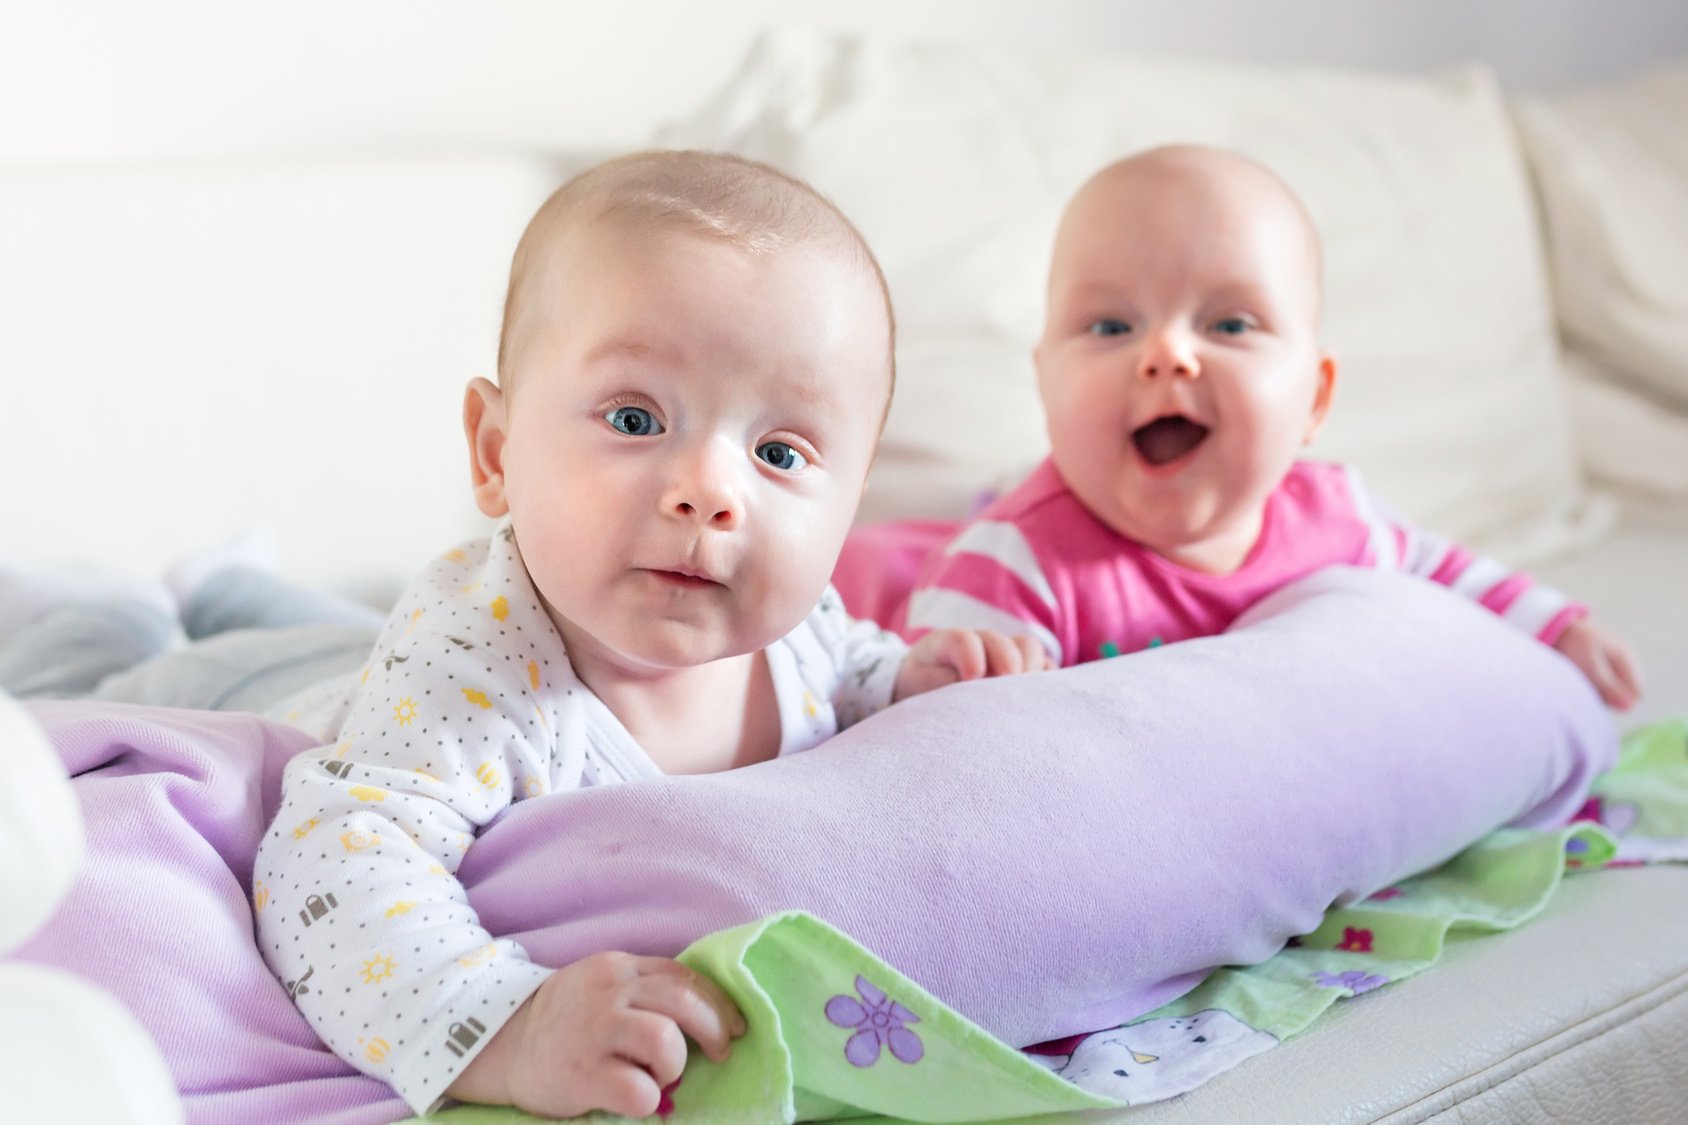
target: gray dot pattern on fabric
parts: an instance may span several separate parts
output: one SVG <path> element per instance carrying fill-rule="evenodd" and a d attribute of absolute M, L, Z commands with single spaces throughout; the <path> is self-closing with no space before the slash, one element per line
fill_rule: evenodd
<path fill-rule="evenodd" d="M 261 952 L 319 1035 L 343 1059 L 390 1084 L 419 1112 L 429 1109 L 496 1030 L 549 974 L 512 941 L 495 938 L 481 926 L 455 873 L 479 831 L 517 800 L 661 773 L 612 713 L 578 681 L 506 525 L 491 538 L 457 548 L 436 559 L 400 597 L 345 707 L 346 719 L 335 740 L 288 763 L 280 811 L 260 847 L 252 888 Z M 895 637 L 849 622 L 830 589 L 807 621 L 766 651 L 781 715 L 781 754 L 806 749 L 888 702 L 903 647 Z"/>

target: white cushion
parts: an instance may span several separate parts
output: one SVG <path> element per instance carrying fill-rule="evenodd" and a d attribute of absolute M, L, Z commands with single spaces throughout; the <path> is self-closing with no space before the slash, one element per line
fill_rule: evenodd
<path fill-rule="evenodd" d="M 1588 354 L 1688 412 L 1688 64 L 1613 85 L 1521 101 L 1516 112 L 1543 204 L 1557 308 L 1567 336 Z"/>
<path fill-rule="evenodd" d="M 0 692 L 0 900 L 6 907 L 0 914 L 0 955 L 8 954 L 28 940 L 57 909 L 75 881 L 86 852 L 81 811 L 60 758 L 37 722 L 8 696 Z"/>
<path fill-rule="evenodd" d="M 1357 461 L 1377 489 L 1427 526 L 1494 546 L 1528 530 L 1540 545 L 1565 529 L 1579 484 L 1531 200 L 1493 77 L 1478 68 L 1419 78 L 1158 61 L 1100 54 L 1034 55 L 967 45 L 894 45 L 802 32 L 780 32 L 763 41 L 723 90 L 692 119 L 660 133 L 661 143 L 726 148 L 769 161 L 817 184 L 855 220 L 883 261 L 897 306 L 901 334 L 899 388 L 863 518 L 965 515 L 978 489 L 1040 457 L 1047 446 L 1029 356 L 1040 329 L 1049 249 L 1060 207 L 1087 175 L 1114 158 L 1153 144 L 1185 139 L 1238 148 L 1277 169 L 1304 198 L 1326 238 L 1328 266 L 1327 337 L 1344 370 L 1332 421 L 1313 454 Z"/>
<path fill-rule="evenodd" d="M 1641 497 L 1674 498 L 1688 497 L 1688 411 L 1675 411 L 1626 386 L 1609 368 L 1594 362 L 1574 350 L 1566 353 L 1570 399 L 1582 461 L 1591 477 L 1624 493 L 1626 502 Z"/>
<path fill-rule="evenodd" d="M 1556 306 L 1566 340 L 1587 358 L 1589 375 L 1610 385 L 1599 400 L 1609 404 L 1624 390 L 1630 392 L 1629 413 L 1656 416 L 1643 423 L 1651 430 L 1688 429 L 1688 65 L 1678 65 L 1617 84 L 1520 101 L 1516 114 L 1542 202 Z M 1609 428 L 1582 436 L 1602 477 L 1657 488 L 1660 469 L 1676 478 L 1675 493 L 1686 494 L 1681 467 L 1657 464 L 1658 441 L 1635 441 L 1634 429 L 1613 430 L 1605 414 L 1585 419 L 1579 410 L 1579 429 Z"/>
<path fill-rule="evenodd" d="M 21 1121 L 100 1122 L 104 1125 L 180 1125 L 185 1115 L 165 1059 L 143 1025 L 112 994 L 85 979 L 62 970 L 26 963 L 0 963 L 0 1056 L 5 1057 L 7 1119 Z"/>
<path fill-rule="evenodd" d="M 0 332 L 7 375 L 0 417 L 0 474 L 8 483 L 0 508 L 9 556 L 42 563 L 71 561 L 153 576 L 175 556 L 260 522 L 277 529 L 285 570 L 299 579 L 356 588 L 364 579 L 402 580 L 440 548 L 485 526 L 473 508 L 460 416 L 463 387 L 471 375 L 491 374 L 509 260 L 524 223 L 562 174 L 546 159 L 493 158 L 349 159 L 207 162 L 0 173 Z"/>

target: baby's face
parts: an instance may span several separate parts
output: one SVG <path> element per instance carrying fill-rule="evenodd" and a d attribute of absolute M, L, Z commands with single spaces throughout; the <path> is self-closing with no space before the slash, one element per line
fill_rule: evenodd
<path fill-rule="evenodd" d="M 502 488 L 525 564 L 570 649 L 636 672 L 691 666 L 760 649 L 791 630 L 815 605 L 830 575 L 862 494 L 889 388 L 886 312 L 872 273 L 838 255 L 802 246 L 760 258 L 698 235 L 598 223 L 564 235 L 563 257 L 531 297 L 550 306 L 521 357 L 506 398 Z"/>
<path fill-rule="evenodd" d="M 1175 561 L 1203 570 L 1234 570 L 1258 533 L 1265 502 L 1322 419 L 1335 367 L 1318 351 L 1317 249 L 1298 206 L 1257 169 L 1232 167 L 1216 154 L 1212 171 L 1111 168 L 1081 190 L 1063 217 L 1052 266 L 1047 322 L 1035 355 L 1054 462 L 1081 502 L 1112 529 Z"/>

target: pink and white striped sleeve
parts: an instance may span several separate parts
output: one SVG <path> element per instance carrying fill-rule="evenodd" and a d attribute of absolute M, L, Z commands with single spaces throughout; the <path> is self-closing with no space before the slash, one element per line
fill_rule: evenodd
<path fill-rule="evenodd" d="M 984 519 L 967 527 L 949 544 L 921 580 L 907 602 L 904 633 L 911 641 L 937 628 L 993 629 L 1011 636 L 1026 635 L 1037 638 L 1058 665 L 1062 663 L 1062 646 L 1058 638 L 1058 605 L 1053 589 L 1029 542 L 1014 523 Z"/>
<path fill-rule="evenodd" d="M 1351 466 L 1347 468 L 1348 484 L 1357 512 L 1372 530 L 1369 542 L 1370 565 L 1383 569 L 1396 569 L 1443 585 L 1485 607 L 1522 630 L 1551 646 L 1569 625 L 1587 615 L 1588 607 L 1556 589 L 1538 582 L 1525 572 L 1512 570 L 1491 557 L 1478 554 L 1446 538 L 1417 527 L 1369 492 Z"/>

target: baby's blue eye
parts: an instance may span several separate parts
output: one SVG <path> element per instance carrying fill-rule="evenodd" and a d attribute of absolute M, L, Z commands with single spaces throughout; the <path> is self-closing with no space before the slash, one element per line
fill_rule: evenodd
<path fill-rule="evenodd" d="M 664 432 L 664 428 L 654 418 L 648 410 L 636 407 L 624 406 L 608 412 L 603 416 L 612 427 L 625 434 L 633 436 L 649 436 Z"/>
<path fill-rule="evenodd" d="M 756 448 L 756 455 L 774 468 L 786 471 L 795 471 L 805 466 L 807 462 L 803 455 L 788 444 L 776 441 L 764 443 Z"/>
<path fill-rule="evenodd" d="M 1251 327 L 1246 319 L 1239 317 L 1228 317 L 1216 321 L 1213 327 L 1215 331 L 1222 334 L 1239 335 L 1246 333 Z"/>
<path fill-rule="evenodd" d="M 1111 337 L 1128 334 L 1131 330 L 1130 325 L 1123 321 L 1113 318 L 1101 318 L 1089 324 L 1087 331 L 1094 336 Z"/>

